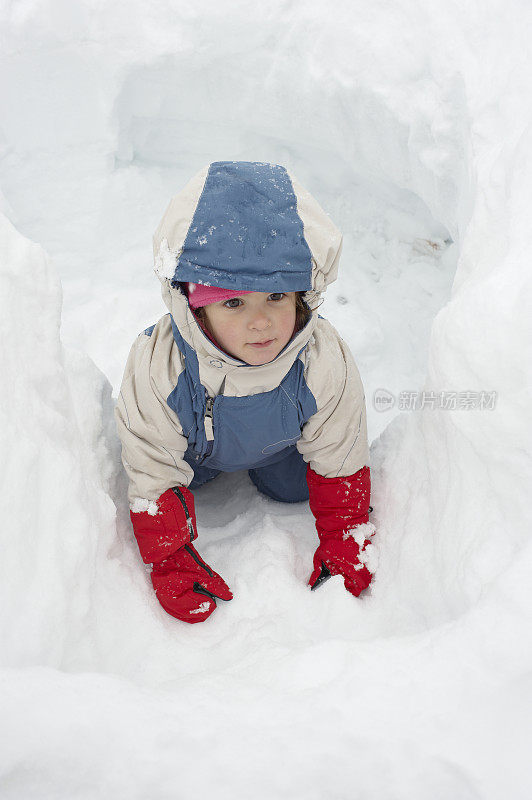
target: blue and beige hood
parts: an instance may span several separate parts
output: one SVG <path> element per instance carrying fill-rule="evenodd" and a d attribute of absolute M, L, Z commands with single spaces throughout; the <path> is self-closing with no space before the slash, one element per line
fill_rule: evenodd
<path fill-rule="evenodd" d="M 236 288 L 254 291 L 303 291 L 318 295 L 336 278 L 343 236 L 316 201 L 283 166 L 263 162 L 218 161 L 204 168 L 171 200 L 155 233 L 153 242 L 155 270 L 160 279 L 169 281 L 174 288 L 182 281 L 198 282 L 230 289 Z"/>
<path fill-rule="evenodd" d="M 283 166 L 259 162 L 223 161 L 213 163 L 201 170 L 170 202 L 154 235 L 154 268 L 162 284 L 162 296 L 183 339 L 201 356 L 220 358 L 220 353 L 202 331 L 180 287 L 180 282 L 192 282 L 232 289 L 272 292 L 285 291 L 304 291 L 307 303 L 315 310 L 321 293 L 336 279 L 343 236 L 316 201 Z M 282 360 L 288 362 L 312 333 L 318 316 L 314 312 L 313 319 L 282 353 Z M 224 354 L 223 363 L 239 363 Z"/>

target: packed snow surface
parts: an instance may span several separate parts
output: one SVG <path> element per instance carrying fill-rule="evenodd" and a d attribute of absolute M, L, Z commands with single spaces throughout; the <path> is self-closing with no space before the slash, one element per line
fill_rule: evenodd
<path fill-rule="evenodd" d="M 532 158 L 531 4 L 509 0 L 462 3 L 429 0 L 217 2 L 27 0 L 0 4 L 0 328 L 2 335 L 0 634 L 0 792 L 1 800 L 195 797 L 327 800 L 485 800 L 529 798 L 532 682 L 530 358 Z M 336 577 L 312 594 L 306 585 L 317 540 L 307 504 L 282 505 L 258 495 L 246 474 L 223 475 L 196 493 L 200 552 L 228 582 L 235 596 L 203 623 L 189 627 L 167 616 L 156 601 L 132 536 L 112 410 L 129 347 L 137 334 L 165 312 L 152 266 L 151 236 L 171 196 L 206 163 L 230 159 L 284 163 L 315 196 L 346 235 L 339 278 L 328 292 L 322 310 L 350 345 L 364 381 L 369 422 L 377 573 L 370 590 L 355 600 Z"/>

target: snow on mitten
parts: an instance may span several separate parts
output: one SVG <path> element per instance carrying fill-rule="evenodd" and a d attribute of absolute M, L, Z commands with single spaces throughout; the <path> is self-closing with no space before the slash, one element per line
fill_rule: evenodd
<path fill-rule="evenodd" d="M 334 478 L 326 478 L 316 473 L 308 465 L 307 474 L 307 481 L 309 489 L 309 505 L 316 519 L 316 526 L 320 543 L 314 555 L 313 562 L 314 568 L 309 580 L 312 589 L 316 588 L 330 576 L 339 574 L 343 576 L 345 588 L 356 597 L 369 586 L 375 566 L 375 549 L 369 540 L 375 531 L 374 527 L 369 521 L 369 503 L 371 486 L 369 466 L 365 466 L 351 476 Z"/>
<path fill-rule="evenodd" d="M 130 513 L 135 536 L 144 562 L 152 565 L 151 579 L 157 597 L 163 608 L 171 615 L 183 621 L 194 623 L 205 620 L 216 608 L 216 598 L 229 601 L 233 596 L 229 588 L 223 580 L 199 555 L 192 543 L 197 536 L 193 494 L 186 487 L 178 486 L 164 492 L 157 501 L 136 500 Z"/>

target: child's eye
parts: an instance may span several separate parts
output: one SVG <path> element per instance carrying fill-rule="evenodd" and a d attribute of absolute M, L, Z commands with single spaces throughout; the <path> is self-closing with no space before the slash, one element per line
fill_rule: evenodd
<path fill-rule="evenodd" d="M 236 308 L 242 304 L 242 301 L 238 298 L 231 298 L 225 301 L 224 301 L 223 305 L 228 308 Z"/>
<path fill-rule="evenodd" d="M 275 301 L 279 301 L 285 297 L 285 293 L 271 293 L 268 299 Z"/>

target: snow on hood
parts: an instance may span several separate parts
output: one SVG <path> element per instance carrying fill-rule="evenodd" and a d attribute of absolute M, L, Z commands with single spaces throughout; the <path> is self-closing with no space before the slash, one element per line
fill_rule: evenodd
<path fill-rule="evenodd" d="M 310 305 L 336 278 L 343 236 L 317 202 L 284 167 L 263 162 L 219 161 L 203 168 L 170 202 L 154 235 L 154 269 L 163 284 L 163 297 L 172 312 L 172 291 L 183 280 L 231 289 L 259 291 L 306 291 L 305 298 Z"/>

